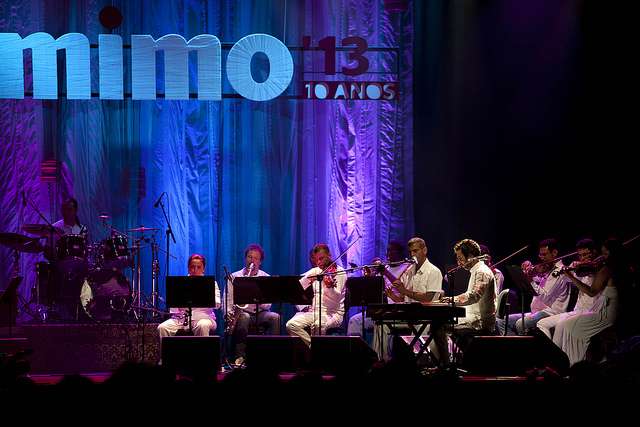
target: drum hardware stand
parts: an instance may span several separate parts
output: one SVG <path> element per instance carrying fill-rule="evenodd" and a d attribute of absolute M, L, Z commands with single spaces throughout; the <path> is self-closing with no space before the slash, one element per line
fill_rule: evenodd
<path fill-rule="evenodd" d="M 151 306 L 152 310 L 150 315 L 154 318 L 158 316 L 157 310 L 158 306 L 158 279 L 160 270 L 160 266 L 158 256 L 158 252 L 159 246 L 156 241 L 154 236 L 152 236 L 151 246 L 152 258 L 152 265 L 151 269 L 152 277 L 152 283 Z"/>
<path fill-rule="evenodd" d="M 141 247 L 140 242 L 144 239 L 143 238 L 139 239 L 134 239 L 132 247 L 135 252 L 135 259 L 134 266 L 132 270 L 132 286 L 134 294 L 132 299 L 134 308 L 133 306 L 132 309 L 135 320 L 139 322 L 139 318 L 144 315 L 140 310 L 134 307 L 139 307 L 141 306 L 141 294 L 142 290 L 141 281 L 142 274 L 141 269 Z"/>
<path fill-rule="evenodd" d="M 55 257 L 54 233 L 60 236 L 64 234 L 54 227 L 51 221 L 46 218 L 35 203 L 31 199 L 27 197 L 25 192 L 23 190 L 22 195 L 24 204 L 30 206 L 44 222 L 48 227 L 49 232 L 47 245 L 48 244 L 49 255 L 45 258 Z M 55 311 L 55 309 L 49 306 L 41 304 L 39 292 L 40 290 L 38 285 L 37 294 L 37 304 L 38 318 L 43 322 L 47 322 L 49 315 L 49 311 Z M 53 195 L 51 189 L 51 182 L 48 182 L 47 185 L 50 198 L 50 216 L 53 217 Z M 50 280 L 46 285 L 51 288 Z"/>

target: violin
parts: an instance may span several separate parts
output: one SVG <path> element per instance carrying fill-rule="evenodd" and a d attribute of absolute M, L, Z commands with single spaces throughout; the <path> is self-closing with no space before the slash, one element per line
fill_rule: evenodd
<path fill-rule="evenodd" d="M 335 278 L 337 269 L 337 265 L 333 261 L 329 260 L 323 265 L 317 267 L 322 269 L 322 273 L 315 275 L 311 275 L 307 278 L 312 281 L 317 281 L 321 275 L 323 283 L 326 287 L 336 287 L 336 280 Z"/>
<path fill-rule="evenodd" d="M 325 275 L 323 278 L 323 282 L 324 286 L 329 288 L 331 287 L 335 287 L 336 285 L 336 279 L 334 274 L 328 274 L 330 275 Z M 329 267 L 324 269 L 324 273 L 334 273 L 337 271 L 337 267 L 335 263 L 332 263 Z"/>
<path fill-rule="evenodd" d="M 567 272 L 574 272 L 577 277 L 583 277 L 588 275 L 592 275 L 596 273 L 601 269 L 604 264 L 605 258 L 601 255 L 593 260 L 580 263 L 576 263 L 570 266 L 564 267 L 551 273 L 553 274 L 551 276 L 556 277 Z"/>

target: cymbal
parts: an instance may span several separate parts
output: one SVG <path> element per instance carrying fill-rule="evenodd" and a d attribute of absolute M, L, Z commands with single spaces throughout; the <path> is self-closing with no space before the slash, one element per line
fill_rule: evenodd
<path fill-rule="evenodd" d="M 34 234 L 41 235 L 46 234 L 50 232 L 51 228 L 52 227 L 47 224 L 25 224 L 22 226 L 22 230 L 30 234 Z"/>
<path fill-rule="evenodd" d="M 150 228 L 142 226 L 137 228 L 131 229 L 129 229 L 128 232 L 140 232 L 153 231 L 157 231 L 160 229 L 156 228 Z"/>
<path fill-rule="evenodd" d="M 42 245 L 39 243 L 38 238 L 34 238 L 30 237 L 17 233 L 0 233 L 0 244 L 21 252 L 25 252 L 34 253 L 41 252 L 43 249 Z"/>

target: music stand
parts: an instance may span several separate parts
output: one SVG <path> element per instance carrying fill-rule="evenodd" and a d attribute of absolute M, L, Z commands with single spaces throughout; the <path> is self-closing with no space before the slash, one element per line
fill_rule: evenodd
<path fill-rule="evenodd" d="M 523 335 L 525 334 L 524 309 L 525 301 L 525 294 L 531 296 L 537 296 L 538 294 L 532 287 L 529 281 L 520 267 L 515 265 L 508 265 L 504 267 L 506 271 L 504 288 L 515 289 L 519 292 L 521 304 L 521 317 L 522 321 Z M 508 329 L 508 316 L 506 316 L 505 327 L 505 336 Z"/>
<path fill-rule="evenodd" d="M 365 322 L 367 306 L 370 304 L 382 304 L 384 300 L 384 280 L 382 276 L 375 276 L 371 277 L 351 277 L 346 280 L 346 295 L 347 307 L 351 307 L 351 301 L 357 301 L 362 308 L 362 320 L 361 324 L 362 328 L 362 338 L 365 339 Z"/>
<path fill-rule="evenodd" d="M 305 290 L 301 288 L 299 281 L 301 276 L 244 276 L 234 278 L 233 283 L 234 290 L 233 303 L 238 305 L 247 304 L 256 304 L 256 331 L 257 329 L 257 316 L 260 304 L 278 304 L 287 303 L 295 305 L 311 305 L 313 297 L 313 290 L 311 286 Z"/>
<path fill-rule="evenodd" d="M 187 315 L 189 331 L 193 335 L 192 321 L 192 308 L 206 308 L 215 307 L 215 276 L 167 276 L 166 281 L 166 302 L 168 307 L 172 308 L 183 307 L 187 307 Z"/>

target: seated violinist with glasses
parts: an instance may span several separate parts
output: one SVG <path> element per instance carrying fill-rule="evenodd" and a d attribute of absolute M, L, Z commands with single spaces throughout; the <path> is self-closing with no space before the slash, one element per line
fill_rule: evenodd
<path fill-rule="evenodd" d="M 564 267 L 562 261 L 558 259 L 558 247 L 556 239 L 547 239 L 539 242 L 539 256 L 541 263 L 534 265 L 529 261 L 525 261 L 522 265 L 523 272 L 538 295 L 534 297 L 531 303 L 531 312 L 525 313 L 523 325 L 521 313 L 514 313 L 508 317 L 507 335 L 520 335 L 528 333 L 533 330 L 541 319 L 565 312 L 568 306 L 570 294 L 569 281 L 564 275 L 553 274 Z M 502 335 L 505 330 L 505 319 L 497 318 L 497 331 Z"/>

